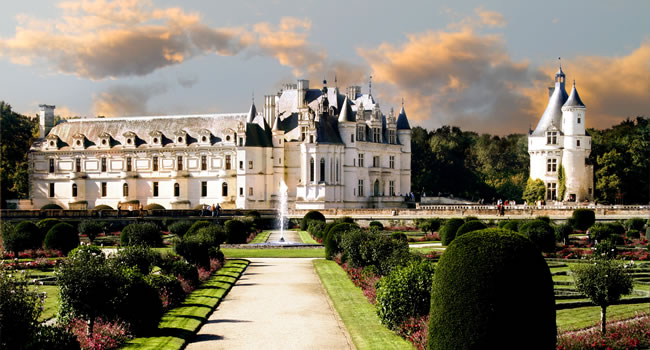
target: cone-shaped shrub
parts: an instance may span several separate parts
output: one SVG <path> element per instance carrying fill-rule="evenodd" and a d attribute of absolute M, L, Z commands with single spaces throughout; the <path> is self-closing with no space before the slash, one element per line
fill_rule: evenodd
<path fill-rule="evenodd" d="M 514 232 L 493 228 L 468 233 L 456 239 L 448 247 L 437 265 L 432 290 L 428 349 L 487 349 L 491 348 L 506 349 L 554 349 L 556 342 L 555 304 L 552 279 L 549 268 L 540 253 L 530 240 Z"/>
<path fill-rule="evenodd" d="M 446 221 L 444 225 L 439 232 L 442 240 L 442 245 L 449 245 L 453 241 L 455 237 L 459 227 L 464 224 L 464 219 L 453 218 Z"/>

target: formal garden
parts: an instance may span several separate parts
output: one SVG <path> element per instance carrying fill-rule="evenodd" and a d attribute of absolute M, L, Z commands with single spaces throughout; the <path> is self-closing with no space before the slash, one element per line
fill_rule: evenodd
<path fill-rule="evenodd" d="M 509 348 L 606 349 L 642 349 L 650 346 L 650 252 L 648 247 L 649 221 L 641 218 L 597 223 L 592 210 L 576 210 L 568 221 L 555 222 L 546 217 L 523 220 L 484 221 L 475 217 L 422 219 L 409 226 L 397 221 L 373 221 L 361 228 L 351 217 L 328 220 L 318 211 L 308 212 L 303 219 L 292 221 L 292 229 L 306 246 L 270 249 L 263 244 L 269 240 L 271 223 L 254 213 L 239 219 L 140 219 L 134 222 L 112 221 L 63 221 L 51 219 L 3 224 L 0 275 L 0 346 L 13 349 L 72 349 L 151 348 L 182 349 L 193 337 L 248 265 L 246 258 L 265 257 L 326 258 L 313 260 L 315 270 L 357 348 L 429 348 L 470 347 L 491 345 Z"/>

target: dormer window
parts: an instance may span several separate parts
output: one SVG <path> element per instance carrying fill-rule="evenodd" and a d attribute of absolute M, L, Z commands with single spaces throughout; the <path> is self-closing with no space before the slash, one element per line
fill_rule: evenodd
<path fill-rule="evenodd" d="M 45 149 L 48 150 L 57 150 L 58 148 L 58 136 L 57 136 L 53 134 L 49 134 L 46 138 Z"/>
<path fill-rule="evenodd" d="M 135 146 L 135 142 L 136 134 L 130 131 L 128 131 L 122 135 L 125 139 L 125 144 L 123 145 L 127 148 L 134 148 Z"/>
<path fill-rule="evenodd" d="M 558 144 L 558 140 L 557 135 L 558 137 L 558 132 L 556 131 L 548 131 L 547 134 L 547 144 L 552 145 L 556 145 Z"/>
<path fill-rule="evenodd" d="M 102 148 L 110 148 L 110 143 L 111 135 L 107 133 L 103 132 L 105 133 L 100 134 L 99 139 L 99 147 Z"/>
<path fill-rule="evenodd" d="M 188 144 L 186 143 L 187 137 L 187 132 L 183 131 L 185 130 L 180 130 L 175 133 L 176 139 L 176 144 L 179 146 Z"/>
<path fill-rule="evenodd" d="M 363 125 L 358 125 L 357 128 L 357 141 L 364 141 L 365 139 L 365 126 Z"/>
<path fill-rule="evenodd" d="M 162 145 L 162 136 L 163 136 L 162 132 L 158 131 L 154 131 L 150 133 L 150 138 L 151 136 L 150 142 L 152 146 L 156 146 L 158 147 Z"/>
<path fill-rule="evenodd" d="M 203 129 L 199 131 L 199 136 L 200 144 L 203 145 L 210 145 L 211 143 L 211 133 L 210 131 L 206 129 Z"/>
<path fill-rule="evenodd" d="M 73 136 L 73 149 L 84 149 L 85 147 L 85 137 L 83 134 L 79 133 L 78 133 Z"/>
<path fill-rule="evenodd" d="M 396 130 L 392 129 L 389 129 L 388 133 L 389 135 L 389 144 L 396 144 Z"/>

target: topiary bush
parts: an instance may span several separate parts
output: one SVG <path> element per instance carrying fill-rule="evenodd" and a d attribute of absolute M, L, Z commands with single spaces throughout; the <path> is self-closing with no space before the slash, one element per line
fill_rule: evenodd
<path fill-rule="evenodd" d="M 591 239 L 599 242 L 605 240 L 615 233 L 613 227 L 607 224 L 603 223 L 596 223 L 589 228 L 588 233 Z"/>
<path fill-rule="evenodd" d="M 423 232 L 432 234 L 438 230 L 439 230 L 441 223 L 440 219 L 435 218 L 431 218 L 429 219 L 425 219 L 419 222 L 418 226 Z"/>
<path fill-rule="evenodd" d="M 44 240 L 45 236 L 50 229 L 55 225 L 61 222 L 59 219 L 51 218 L 47 218 L 39 221 L 36 224 L 40 231 L 40 238 L 41 244 Z"/>
<path fill-rule="evenodd" d="M 201 221 L 196 221 L 192 224 L 191 224 L 190 228 L 186 230 L 186 232 L 182 235 L 192 235 L 198 232 L 199 229 L 212 225 L 213 224 L 209 221 L 205 220 L 199 220 Z"/>
<path fill-rule="evenodd" d="M 145 280 L 144 276 L 135 270 L 126 268 L 121 271 L 121 284 L 118 290 L 116 310 L 118 318 L 123 320 L 129 324 L 129 329 L 137 336 L 149 335 L 158 330 L 158 324 L 163 313 L 163 306 L 157 290 Z"/>
<path fill-rule="evenodd" d="M 506 220 L 503 226 L 501 227 L 504 229 L 510 230 L 516 232 L 520 231 L 519 230 L 519 228 L 524 222 L 520 220 Z"/>
<path fill-rule="evenodd" d="M 48 203 L 41 207 L 42 210 L 48 210 L 59 209 L 63 209 L 60 205 L 53 203 Z"/>
<path fill-rule="evenodd" d="M 548 224 L 551 224 L 551 220 L 549 216 L 536 216 L 534 220 L 537 220 L 545 222 Z"/>
<path fill-rule="evenodd" d="M 384 230 L 384 227 L 382 223 L 378 221 L 371 221 L 369 224 L 369 228 L 373 228 L 380 231 Z"/>
<path fill-rule="evenodd" d="M 567 224 L 562 224 L 555 227 L 555 238 L 557 242 L 561 242 L 562 244 L 567 245 L 569 240 L 569 236 L 573 233 L 573 228 L 570 224 L 566 223 Z"/>
<path fill-rule="evenodd" d="M 238 220 L 235 219 L 226 221 L 224 225 L 226 233 L 226 242 L 230 244 L 242 244 L 246 243 L 249 233 L 245 224 Z"/>
<path fill-rule="evenodd" d="M 213 225 L 208 226 L 204 227 L 198 230 L 197 234 L 201 235 L 205 235 L 211 239 L 214 246 L 217 247 L 226 241 L 227 237 L 227 233 L 224 227 L 219 225 Z"/>
<path fill-rule="evenodd" d="M 459 227 L 464 224 L 464 220 L 457 218 L 453 218 L 446 221 L 444 225 L 439 232 L 442 240 L 442 245 L 446 246 L 450 244 L 454 239 Z"/>
<path fill-rule="evenodd" d="M 624 223 L 626 230 L 634 230 L 641 231 L 645 228 L 646 220 L 641 218 L 633 218 L 626 220 Z"/>
<path fill-rule="evenodd" d="M 554 252 L 556 247 L 555 235 L 555 231 L 551 225 L 544 221 L 540 220 L 534 220 L 524 224 L 519 228 L 519 232 L 530 239 L 540 251 L 547 252 Z"/>
<path fill-rule="evenodd" d="M 591 227 L 595 222 L 595 211 L 588 209 L 575 209 L 572 214 L 571 218 L 569 219 L 569 223 L 573 226 L 575 230 L 585 231 Z"/>
<path fill-rule="evenodd" d="M 168 225 L 167 227 L 170 233 L 182 238 L 191 227 L 193 223 L 187 220 L 183 220 L 181 221 L 174 222 Z"/>
<path fill-rule="evenodd" d="M 15 257 L 18 257 L 18 252 L 30 249 L 37 249 L 42 247 L 43 242 L 40 230 L 35 224 L 29 221 L 24 221 L 14 226 L 9 223 L 2 223 L 3 227 L 2 232 L 3 246 L 6 251 L 14 252 Z"/>
<path fill-rule="evenodd" d="M 319 221 L 311 221 L 308 226 L 307 230 L 310 234 L 316 238 L 323 239 L 324 232 L 323 231 L 326 226 L 325 222 Z"/>
<path fill-rule="evenodd" d="M 400 232 L 394 232 L 391 234 L 391 238 L 395 240 L 397 240 L 408 241 L 408 237 L 404 233 Z"/>
<path fill-rule="evenodd" d="M 94 220 L 85 220 L 80 222 L 78 226 L 78 230 L 80 234 L 88 235 L 87 236 L 91 244 L 99 234 L 104 233 L 104 223 Z"/>
<path fill-rule="evenodd" d="M 434 272 L 434 266 L 432 262 L 427 260 L 421 260 L 412 262 L 406 266 L 398 268 L 393 271 L 387 276 L 379 281 L 377 285 L 376 311 L 382 323 L 392 330 L 398 330 L 403 323 L 412 317 L 426 316 L 429 312 L 431 301 L 431 290 Z"/>
<path fill-rule="evenodd" d="M 327 235 L 324 240 L 325 249 L 325 253 L 326 259 L 331 260 L 334 256 L 342 251 L 340 243 L 342 235 L 346 232 L 359 227 L 355 224 L 347 223 L 338 223 L 333 226 L 327 233 Z"/>
<path fill-rule="evenodd" d="M 312 220 L 325 222 L 326 220 L 323 214 L 318 211 L 313 210 L 315 211 L 310 211 L 306 213 L 301 222 L 301 226 L 300 229 L 304 231 L 305 230 L 306 230 L 309 225 L 310 221 L 312 221 Z"/>
<path fill-rule="evenodd" d="M 150 203 L 143 208 L 146 210 L 164 210 L 167 209 L 163 206 L 159 204 L 155 203 Z"/>
<path fill-rule="evenodd" d="M 162 246 L 162 236 L 158 226 L 152 223 L 133 223 L 126 226 L 122 231 L 120 237 L 120 244 L 123 246 L 143 245 L 151 247 Z"/>
<path fill-rule="evenodd" d="M 51 228 L 46 235 L 44 245 L 46 249 L 59 250 L 65 255 L 66 255 L 80 244 L 79 236 L 76 229 L 72 225 L 65 223 L 59 223 Z"/>
<path fill-rule="evenodd" d="M 125 267 L 134 268 L 142 274 L 146 275 L 150 273 L 160 260 L 160 254 L 157 252 L 145 246 L 128 246 L 119 250 L 114 258 L 114 261 L 120 268 Z"/>
<path fill-rule="evenodd" d="M 428 345 L 428 349 L 474 349 L 503 348 L 554 349 L 556 342 L 556 320 L 553 284 L 550 271 L 544 259 L 532 242 L 521 235 L 507 230 L 491 228 L 465 234 L 452 242 L 440 259 L 435 271 L 432 289 Z M 508 336 L 504 337 L 503 329 L 507 329 Z"/>
<path fill-rule="evenodd" d="M 487 228 L 487 226 L 482 222 L 478 220 L 473 220 L 475 221 L 468 221 L 461 225 L 458 229 L 455 236 L 457 238 L 462 235 L 466 233 L 475 231 Z"/>
<path fill-rule="evenodd" d="M 479 218 L 475 216 L 467 216 L 463 218 L 465 222 L 475 221 L 479 221 Z"/>
<path fill-rule="evenodd" d="M 172 308 L 181 304 L 185 297 L 185 293 L 179 280 L 174 276 L 162 274 L 150 274 L 145 277 L 145 281 L 150 285 L 154 287 L 158 292 L 163 304 L 163 308 L 167 309 Z"/>

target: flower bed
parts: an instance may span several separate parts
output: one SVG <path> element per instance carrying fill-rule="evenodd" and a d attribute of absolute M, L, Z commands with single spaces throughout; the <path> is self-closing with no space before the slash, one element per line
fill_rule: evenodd
<path fill-rule="evenodd" d="M 634 318 L 629 320 L 609 322 L 607 327 L 608 333 L 603 336 L 600 331 L 600 326 L 581 331 L 562 332 L 558 334 L 558 341 L 557 350 L 605 349 L 617 350 L 618 349 L 645 349 L 650 347 L 650 316 L 647 312 L 643 314 L 639 314 Z"/>

